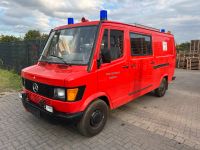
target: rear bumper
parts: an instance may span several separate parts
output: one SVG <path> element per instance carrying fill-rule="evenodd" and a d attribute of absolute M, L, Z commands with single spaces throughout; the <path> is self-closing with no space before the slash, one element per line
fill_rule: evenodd
<path fill-rule="evenodd" d="M 19 96 L 21 98 L 23 105 L 27 111 L 28 111 L 34 114 L 34 115 L 41 116 L 45 115 L 52 118 L 57 118 L 69 120 L 80 120 L 83 115 L 83 112 L 73 113 L 74 114 L 69 113 L 65 113 L 56 111 L 54 110 L 53 112 L 49 112 L 42 107 L 32 102 L 27 98 L 27 94 L 25 93 L 20 93 Z M 36 113 L 37 111 L 37 115 Z"/>

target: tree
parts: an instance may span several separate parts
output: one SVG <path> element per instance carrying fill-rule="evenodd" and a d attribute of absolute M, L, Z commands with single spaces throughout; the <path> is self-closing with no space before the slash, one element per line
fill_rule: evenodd
<path fill-rule="evenodd" d="M 189 51 L 190 49 L 190 42 L 184 42 L 186 43 L 182 43 L 176 46 L 177 51 Z"/>
<path fill-rule="evenodd" d="M 37 30 L 29 30 L 25 35 L 24 40 L 34 40 L 42 38 L 41 37 L 41 35 L 39 31 Z"/>
<path fill-rule="evenodd" d="M 47 40 L 49 35 L 47 34 L 42 34 L 41 39 L 43 40 Z"/>
<path fill-rule="evenodd" d="M 0 38 L 0 42 L 14 42 L 19 41 L 22 39 L 11 35 L 1 35 Z"/>

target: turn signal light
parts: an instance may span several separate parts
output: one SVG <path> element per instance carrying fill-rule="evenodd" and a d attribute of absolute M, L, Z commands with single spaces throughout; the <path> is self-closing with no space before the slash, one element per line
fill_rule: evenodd
<path fill-rule="evenodd" d="M 78 88 L 73 88 L 75 89 L 67 89 L 67 100 L 70 101 L 75 101 L 78 91 Z"/>

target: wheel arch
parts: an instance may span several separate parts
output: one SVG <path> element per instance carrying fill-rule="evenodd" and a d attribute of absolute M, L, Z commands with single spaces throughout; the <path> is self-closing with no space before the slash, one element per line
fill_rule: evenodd
<path fill-rule="evenodd" d="M 164 78 L 168 81 L 166 82 L 169 83 L 169 75 L 168 74 L 164 74 L 161 78 L 160 81 L 160 83 L 159 86 Z M 168 83 L 167 85 L 167 90 L 168 88 Z"/>
<path fill-rule="evenodd" d="M 104 101 L 105 103 L 106 101 L 106 103 L 110 109 L 111 107 L 111 105 L 109 100 L 107 96 L 101 96 L 97 98 L 100 99 Z"/>
<path fill-rule="evenodd" d="M 97 99 L 100 99 L 104 101 L 105 103 L 106 101 L 106 103 L 111 110 L 112 108 L 112 104 L 109 97 L 106 93 L 102 92 L 98 92 L 100 93 L 96 93 L 90 96 L 86 99 L 84 103 L 81 107 L 81 110 L 84 111 L 91 103 Z"/>

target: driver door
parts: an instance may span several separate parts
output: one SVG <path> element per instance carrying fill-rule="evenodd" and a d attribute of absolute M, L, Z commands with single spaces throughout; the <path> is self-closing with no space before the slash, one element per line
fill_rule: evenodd
<path fill-rule="evenodd" d="M 105 92 L 109 97 L 112 103 L 112 107 L 117 107 L 125 103 L 128 98 L 129 88 L 130 88 L 129 71 L 129 67 L 127 55 L 125 50 L 126 48 L 125 43 L 124 45 L 125 37 L 124 35 L 125 33 L 124 29 L 116 27 L 108 26 L 110 27 L 103 28 L 102 33 L 103 31 L 103 34 L 100 47 L 100 54 L 101 56 L 101 51 L 105 51 L 106 50 L 110 51 L 111 55 L 111 62 L 109 63 L 104 63 L 102 58 L 100 67 L 98 70 L 98 87 L 99 91 Z"/>

